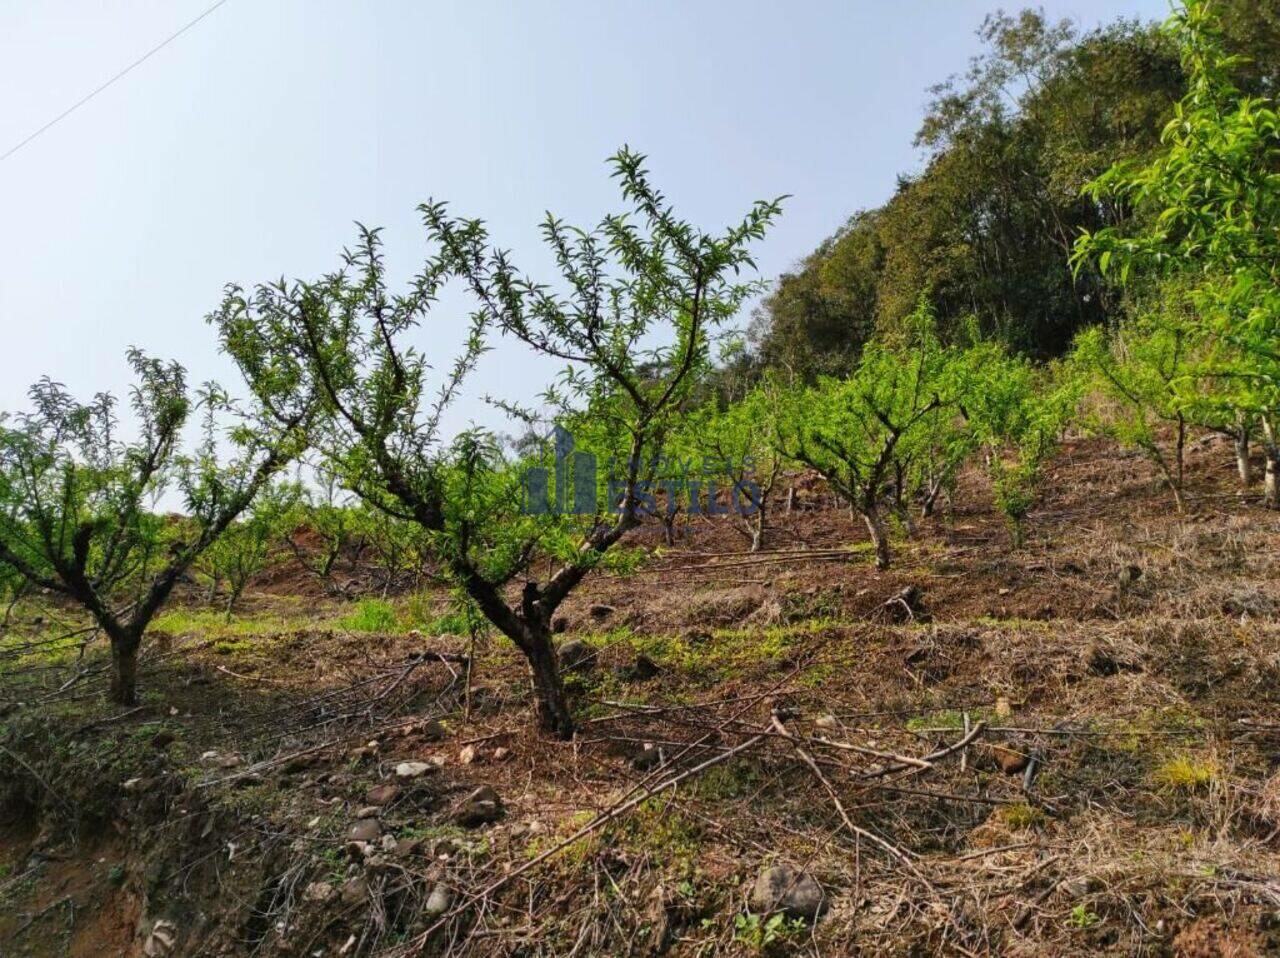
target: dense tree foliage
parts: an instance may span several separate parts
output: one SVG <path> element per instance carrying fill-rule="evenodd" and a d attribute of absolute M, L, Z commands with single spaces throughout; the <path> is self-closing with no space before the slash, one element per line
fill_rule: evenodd
<path fill-rule="evenodd" d="M 1190 408 L 1227 410 L 1241 429 L 1258 420 L 1267 464 L 1265 497 L 1269 507 L 1280 508 L 1280 274 L 1280 119 L 1270 98 L 1251 96 L 1235 84 L 1241 60 L 1227 51 L 1214 4 L 1192 0 L 1169 21 L 1189 78 L 1187 91 L 1163 133 L 1162 149 L 1149 161 L 1117 164 L 1091 184 L 1089 194 L 1097 203 L 1124 202 L 1145 215 L 1132 224 L 1109 227 L 1080 237 L 1076 264 L 1095 263 L 1124 282 L 1170 282 L 1174 278 L 1187 285 L 1191 308 L 1168 324 L 1175 342 L 1204 343 L 1196 374 L 1176 369 L 1170 373 L 1171 413 L 1182 418 Z M 1207 400 L 1188 384 L 1198 375 L 1212 383 L 1212 396 Z"/>
<path fill-rule="evenodd" d="M 1073 272 L 1066 263 L 1077 234 L 1145 219 L 1150 213 L 1118 196 L 1102 199 L 1082 196 L 1082 188 L 1116 163 L 1148 158 L 1159 148 L 1161 132 L 1187 87 L 1176 44 L 1155 26 L 1125 20 L 1082 34 L 1066 23 L 1051 24 L 1039 12 L 990 16 L 979 33 L 988 48 L 967 74 L 939 87 L 916 140 L 926 155 L 922 172 L 901 178 L 897 192 L 881 207 L 855 213 L 843 227 L 779 281 L 752 321 L 756 365 L 783 369 L 807 378 L 852 371 L 860 349 L 876 332 L 890 330 L 911 313 L 919 296 L 927 290 L 938 314 L 940 335 L 949 342 L 975 317 L 983 334 L 1037 359 L 1063 354 L 1077 330 L 1123 315 L 1122 300 L 1092 268 Z M 1245 90 L 1261 94 L 1274 89 L 1280 72 L 1280 5 L 1274 0 L 1230 0 L 1216 5 L 1231 48 L 1249 57 L 1229 66 Z"/>

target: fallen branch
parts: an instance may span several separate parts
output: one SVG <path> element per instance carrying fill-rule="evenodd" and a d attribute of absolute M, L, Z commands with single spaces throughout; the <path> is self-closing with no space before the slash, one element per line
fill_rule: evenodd
<path fill-rule="evenodd" d="M 852 833 L 864 838 L 883 849 L 902 862 L 932 891 L 934 886 L 915 867 L 909 854 L 881 837 L 853 823 L 833 787 L 816 762 L 803 747 L 795 736 L 788 730 L 775 710 L 771 716 L 772 725 L 780 735 L 790 741 L 798 755 L 802 759 L 822 785 L 830 797 L 846 828 Z"/>
<path fill-rule="evenodd" d="M 599 814 L 592 820 L 558 843 L 479 891 L 468 895 L 466 899 L 441 917 L 407 945 L 402 954 L 421 954 L 432 933 L 450 919 L 465 911 L 473 903 L 488 897 L 508 884 L 516 878 L 612 821 L 629 812 L 647 800 L 745 751 L 764 739 L 765 735 L 755 735 L 734 747 L 655 785 L 645 788 L 630 799 Z"/>

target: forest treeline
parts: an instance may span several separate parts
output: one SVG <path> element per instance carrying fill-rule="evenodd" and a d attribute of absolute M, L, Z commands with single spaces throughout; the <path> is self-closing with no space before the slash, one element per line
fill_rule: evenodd
<path fill-rule="evenodd" d="M 385 588 L 429 574 L 450 588 L 467 623 L 487 622 L 528 660 L 538 727 L 566 739 L 576 729 L 555 646 L 557 612 L 593 570 L 634 568 L 631 532 L 657 515 L 667 527 L 703 510 L 739 524 L 750 550 L 767 542 L 778 477 L 805 468 L 819 473 L 865 527 L 876 566 L 890 567 L 895 537 L 911 537 L 916 519 L 950 503 L 962 467 L 983 469 L 1016 549 L 1023 539 L 1052 454 L 1068 429 L 1109 435 L 1148 457 L 1181 510 L 1187 437 L 1194 427 L 1232 437 L 1243 493 L 1254 494 L 1251 450 L 1263 451 L 1262 504 L 1280 509 L 1280 127 L 1261 5 L 1188 0 L 1159 32 L 1127 23 L 1080 39 L 1031 15 L 989 22 L 994 49 L 965 82 L 941 92 L 922 134 L 936 151 L 927 173 L 823 249 L 812 276 L 841 290 L 872 290 L 877 312 L 849 325 L 822 320 L 831 342 L 777 320 L 804 272 L 775 288 L 760 356 L 718 365 L 716 352 L 742 308 L 769 287 L 749 278 L 753 250 L 782 211 L 782 199 L 756 201 L 736 224 L 710 232 L 683 220 L 649 178 L 643 155 L 625 147 L 609 161 L 626 209 L 583 229 L 548 215 L 541 230 L 557 268 L 549 281 L 526 275 L 483 224 L 432 200 L 419 207 L 430 252 L 402 290 L 390 289 L 379 230 L 363 228 L 336 270 L 314 279 L 231 285 L 208 321 L 245 382 L 241 399 L 212 384 L 190 390 L 183 366 L 131 350 L 133 430 L 122 430 L 117 400 L 104 394 L 82 403 L 48 377 L 31 388 L 31 409 L 0 421 L 0 588 L 37 589 L 83 611 L 111 645 L 114 699 L 136 702 L 138 653 L 149 625 L 180 583 L 198 582 L 228 608 L 281 541 L 324 582 L 348 542 L 375 550 Z M 532 437 L 515 445 L 480 427 L 449 436 L 441 423 L 496 335 L 564 365 L 532 408 L 497 401 Z M 472 304 L 466 336 L 452 363 L 429 328 L 444 287 L 460 287 Z M 583 510 L 529 509 L 527 479 L 533 469 L 590 492 Z M 584 482 L 546 435 L 554 423 L 603 467 Z M 299 461 L 326 479 L 321 493 L 286 480 Z M 878 246 L 889 222 L 924 247 Z M 668 474 L 669 463 L 711 462 L 710 474 Z M 182 515 L 160 515 L 157 502 L 179 495 Z M 1259 49 L 1251 60 L 1233 50 L 1239 35 Z M 182 444 L 192 420 L 203 428 L 194 449 Z M 751 507 L 723 510 L 726 494 Z M 922 200 L 960 196 L 955 208 Z M 937 230 L 912 230 L 917 213 Z"/>
<path fill-rule="evenodd" d="M 1159 151 L 1162 131 L 1187 90 L 1188 79 L 1176 42 L 1157 24 L 1123 20 L 1081 34 L 1070 22 L 1051 23 L 1042 12 L 1027 10 L 1016 15 L 992 14 L 979 30 L 985 49 L 967 73 L 935 88 L 915 143 L 925 154 L 921 172 L 901 176 L 895 194 L 880 207 L 854 212 L 843 226 L 777 282 L 751 322 L 749 351 L 736 359 L 739 370 L 783 369 L 802 378 L 850 372 L 869 338 L 897 329 L 927 290 L 944 338 L 953 339 L 975 319 L 983 334 L 1035 359 L 1063 355 L 1078 330 L 1125 315 L 1125 297 L 1091 266 L 1074 272 L 1068 260 L 1080 232 L 1139 224 L 1147 213 L 1120 198 L 1099 201 L 1083 194 L 1087 185 L 1115 164 L 1142 160 Z M 1232 66 L 1232 81 L 1245 95 L 1273 95 L 1280 84 L 1280 3 L 1275 0 L 1215 0 L 1212 10 L 1226 49 L 1244 58 Z"/>

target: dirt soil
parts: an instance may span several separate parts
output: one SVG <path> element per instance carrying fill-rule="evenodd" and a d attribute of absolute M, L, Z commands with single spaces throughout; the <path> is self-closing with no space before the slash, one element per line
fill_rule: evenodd
<path fill-rule="evenodd" d="M 860 526 L 812 477 L 796 476 L 793 510 L 776 518 L 759 555 L 726 520 L 686 524 L 672 548 L 656 523 L 629 543 L 650 553 L 630 575 L 595 574 L 564 607 L 564 641 L 582 641 L 582 663 L 567 673 L 580 726 L 574 742 L 552 742 L 532 732 L 524 664 L 500 635 L 466 635 L 443 587 L 429 584 L 382 599 L 368 561 L 339 560 L 334 583 L 318 582 L 284 553 L 228 623 L 193 588 L 158 620 L 145 646 L 139 708 L 107 704 L 105 655 L 70 613 L 38 600 L 21 606 L 0 645 L 0 956 L 474 955 L 1263 955 L 1280 953 L 1280 517 L 1237 493 L 1230 445 L 1208 436 L 1191 448 L 1186 513 L 1179 514 L 1146 461 L 1098 440 L 1070 442 L 1054 466 L 1023 548 L 1015 551 L 979 474 L 965 474 L 951 506 L 897 534 L 893 569 L 875 571 Z M 821 898 L 817 918 L 776 915 L 752 895 L 758 876 L 785 865 Z"/>

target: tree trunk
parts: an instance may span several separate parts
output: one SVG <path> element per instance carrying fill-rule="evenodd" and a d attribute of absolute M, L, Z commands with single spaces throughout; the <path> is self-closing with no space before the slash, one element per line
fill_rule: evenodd
<path fill-rule="evenodd" d="M 886 570 L 890 567 L 890 552 L 887 532 L 876 510 L 869 509 L 861 513 L 869 533 L 875 552 L 877 569 Z"/>
<path fill-rule="evenodd" d="M 1180 412 L 1177 416 L 1177 424 L 1175 454 L 1176 495 L 1179 511 L 1182 511 L 1182 503 L 1181 492 L 1184 481 L 1185 450 L 1187 429 L 1184 417 Z"/>
<path fill-rule="evenodd" d="M 560 673 L 558 661 L 550 630 L 529 626 L 526 636 L 526 653 L 531 669 L 537 721 L 540 730 L 563 740 L 572 739 L 574 732 L 574 725 Z"/>
<path fill-rule="evenodd" d="M 243 593 L 244 589 L 247 584 L 247 580 L 239 585 L 232 584 L 229 590 L 224 612 L 224 621 L 229 623 L 231 621 L 235 607 Z"/>
<path fill-rule="evenodd" d="M 1248 428 L 1245 424 L 1241 423 L 1234 437 L 1234 443 L 1237 467 L 1241 487 L 1246 490 L 1252 485 L 1252 474 L 1250 458 L 1250 437 Z"/>
<path fill-rule="evenodd" d="M 1010 534 L 1011 548 L 1014 550 L 1020 550 L 1024 544 L 1025 540 L 1025 518 L 1020 516 L 1009 519 L 1008 525 Z"/>
<path fill-rule="evenodd" d="M 1280 439 L 1269 418 L 1263 418 L 1263 425 L 1265 464 L 1264 493 L 1264 506 L 1269 509 L 1280 509 Z"/>
<path fill-rule="evenodd" d="M 128 636 L 113 637 L 111 643 L 112 673 L 110 687 L 110 697 L 113 702 L 126 706 L 137 705 L 137 652 L 140 642 Z"/>
<path fill-rule="evenodd" d="M 929 485 L 928 490 L 921 507 L 920 514 L 922 518 L 930 518 L 934 513 L 938 498 L 943 489 L 944 483 L 941 477 L 933 479 Z"/>

